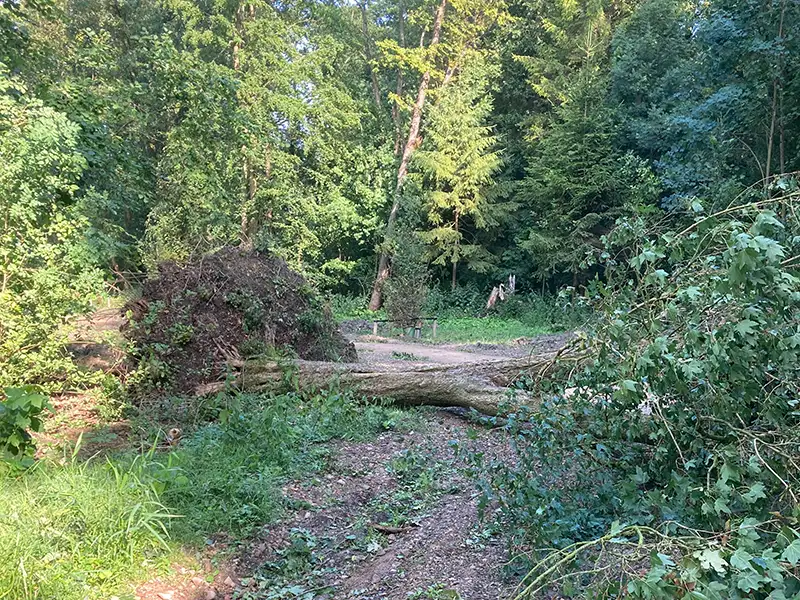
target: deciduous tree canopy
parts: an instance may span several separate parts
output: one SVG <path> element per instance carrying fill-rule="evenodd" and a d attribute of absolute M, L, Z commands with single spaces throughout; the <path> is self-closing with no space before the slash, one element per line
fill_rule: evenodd
<path fill-rule="evenodd" d="M 210 3 L 194 0 L 25 0 L 0 3 L 0 148 L 2 313 L 5 330 L 1 362 L 14 363 L 30 350 L 43 350 L 63 315 L 79 309 L 91 286 L 146 271 L 165 259 L 185 261 L 230 244 L 272 251 L 324 289 L 361 293 L 374 287 L 373 306 L 380 305 L 383 280 L 392 274 L 392 255 L 409 234 L 425 245 L 423 265 L 433 282 L 491 284 L 516 272 L 521 290 L 584 284 L 598 272 L 586 260 L 623 216 L 642 215 L 679 222 L 690 208 L 727 206 L 744 188 L 760 180 L 767 196 L 786 184 L 786 174 L 800 168 L 800 78 L 800 5 L 789 0 L 716 0 L 698 3 L 673 0 L 490 0 L 399 0 L 350 4 L 313 0 L 273 3 L 259 0 Z M 50 298 L 46 315 L 23 327 L 27 297 Z"/>

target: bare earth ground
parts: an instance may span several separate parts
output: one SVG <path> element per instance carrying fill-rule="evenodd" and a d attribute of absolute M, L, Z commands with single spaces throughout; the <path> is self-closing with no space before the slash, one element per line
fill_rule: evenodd
<path fill-rule="evenodd" d="M 472 485 L 457 470 L 452 442 L 466 443 L 468 425 L 464 418 L 447 411 L 431 412 L 423 431 L 383 434 L 370 443 L 338 443 L 328 474 L 313 482 L 295 482 L 286 486 L 285 493 L 295 504 L 303 506 L 277 525 L 265 528 L 241 558 L 242 563 L 275 560 L 291 538 L 291 530 L 300 528 L 311 533 L 320 543 L 319 558 L 315 565 L 314 586 L 324 592 L 318 598 L 373 600 L 381 599 L 404 600 L 411 594 L 437 586 L 457 592 L 464 600 L 494 600 L 502 597 L 510 591 L 502 575 L 504 551 L 500 540 L 482 535 L 483 528 L 478 519 L 476 494 Z M 499 431 L 480 430 L 474 442 L 486 453 L 494 455 L 509 451 Z M 431 478 L 430 489 L 416 490 L 403 475 L 402 466 L 409 463 L 422 471 L 422 476 Z M 383 529 L 381 524 L 390 524 L 391 529 Z"/>
<path fill-rule="evenodd" d="M 455 455 L 454 442 L 482 451 L 488 456 L 512 456 L 503 431 L 471 426 L 462 413 L 446 410 L 422 410 L 423 427 L 413 432 L 386 431 L 371 442 L 332 442 L 328 468 L 315 478 L 288 482 L 283 490 L 287 510 L 280 521 L 264 527 L 242 543 L 219 534 L 194 562 L 174 566 L 171 575 L 155 578 L 139 586 L 134 593 L 136 600 L 250 600 L 296 598 L 307 600 L 383 600 L 430 599 L 497 600 L 508 597 L 515 586 L 503 576 L 503 564 L 507 559 L 503 544 L 478 518 L 475 486 L 463 476 Z M 459 363 L 487 361 L 555 351 L 568 341 L 568 333 L 519 339 L 510 344 L 437 344 L 371 336 L 351 336 L 362 362 L 384 362 L 401 360 L 426 363 Z M 122 448 L 128 436 L 125 422 L 99 428 L 89 398 L 56 397 L 62 418 L 52 424 L 42 441 L 56 443 L 85 431 L 97 437 L 98 447 Z M 72 348 L 89 368 L 118 367 L 120 356 L 107 351 L 98 335 L 115 335 L 122 321 L 115 310 L 100 311 L 80 329 Z"/>
<path fill-rule="evenodd" d="M 478 518 L 476 491 L 460 471 L 453 446 L 457 442 L 481 450 L 489 456 L 504 456 L 511 452 L 501 430 L 473 429 L 462 415 L 448 410 L 426 411 L 422 429 L 410 432 L 386 432 L 370 442 L 335 442 L 327 469 L 313 479 L 288 482 L 283 489 L 287 507 L 284 519 L 263 528 L 232 552 L 224 535 L 214 541 L 207 554 L 223 551 L 213 568 L 208 557 L 202 570 L 176 566 L 174 576 L 152 580 L 136 589 L 136 600 L 183 600 L 301 598 L 307 600 L 406 600 L 410 598 L 460 598 L 464 600 L 497 600 L 508 597 L 514 586 L 502 573 L 506 556 L 502 540 L 492 534 Z"/>
<path fill-rule="evenodd" d="M 547 334 L 531 338 L 521 338 L 509 344 L 495 344 L 480 342 L 465 344 L 435 344 L 427 342 L 416 342 L 370 335 L 350 336 L 357 349 L 360 362 L 380 362 L 402 360 L 418 363 L 444 363 L 451 364 L 481 362 L 483 360 L 496 360 L 500 358 L 512 358 L 554 352 L 561 348 L 570 338 L 572 334 Z"/>

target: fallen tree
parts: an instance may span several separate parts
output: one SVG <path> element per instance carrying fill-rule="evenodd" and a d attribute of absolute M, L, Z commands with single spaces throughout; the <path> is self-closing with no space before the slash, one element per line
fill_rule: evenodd
<path fill-rule="evenodd" d="M 230 363 L 234 376 L 233 381 L 208 384 L 196 387 L 195 392 L 199 395 L 217 393 L 229 385 L 244 391 L 263 391 L 280 392 L 295 388 L 305 390 L 323 388 L 335 382 L 342 386 L 353 389 L 371 399 L 389 398 L 404 406 L 425 405 L 474 409 L 484 414 L 495 416 L 501 405 L 509 401 L 508 391 L 515 381 L 525 377 L 541 378 L 553 373 L 558 353 L 519 358 L 457 364 L 361 363 L 335 363 L 311 361 L 270 361 L 264 360 L 234 361 Z M 532 400 L 525 392 L 517 391 L 513 401 L 527 403 Z"/>

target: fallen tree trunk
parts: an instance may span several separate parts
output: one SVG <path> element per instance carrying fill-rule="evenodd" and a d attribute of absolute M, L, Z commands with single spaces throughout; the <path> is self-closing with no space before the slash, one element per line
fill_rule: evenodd
<path fill-rule="evenodd" d="M 367 363 L 339 363 L 304 361 L 300 360 L 281 362 L 258 360 L 230 363 L 238 372 L 232 386 L 244 391 L 264 391 L 281 392 L 293 389 L 319 389 L 336 382 L 342 386 L 356 391 L 370 398 L 389 398 L 404 406 L 425 405 L 474 409 L 486 415 L 496 415 L 501 405 L 509 401 L 508 389 L 518 378 L 526 376 L 540 377 L 549 375 L 555 367 L 555 354 L 522 358 L 459 364 Z M 219 392 L 225 388 L 226 383 L 215 383 L 198 387 L 195 392 L 200 395 Z M 513 400 L 518 403 L 529 403 L 532 399 L 519 390 Z"/>

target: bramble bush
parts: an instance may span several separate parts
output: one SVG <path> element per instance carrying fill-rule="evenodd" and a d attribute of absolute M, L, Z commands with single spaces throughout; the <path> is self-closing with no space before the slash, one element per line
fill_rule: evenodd
<path fill-rule="evenodd" d="M 514 440 L 519 461 L 494 465 L 490 479 L 482 481 L 485 503 L 496 500 L 499 516 L 524 552 L 529 571 L 517 590 L 516 598 L 534 597 L 538 591 L 555 589 L 570 597 L 693 598 L 791 598 L 800 592 L 800 511 L 797 500 L 800 457 L 800 294 L 800 222 L 795 212 L 800 191 L 786 183 L 781 197 L 745 200 L 713 214 L 704 214 L 698 202 L 693 206 L 696 216 L 680 231 L 663 230 L 636 219 L 620 223 L 599 258 L 608 277 L 589 286 L 586 297 L 601 313 L 570 353 L 560 360 L 561 377 L 529 383 L 544 399 L 540 407 L 510 415 L 507 427 Z"/>

